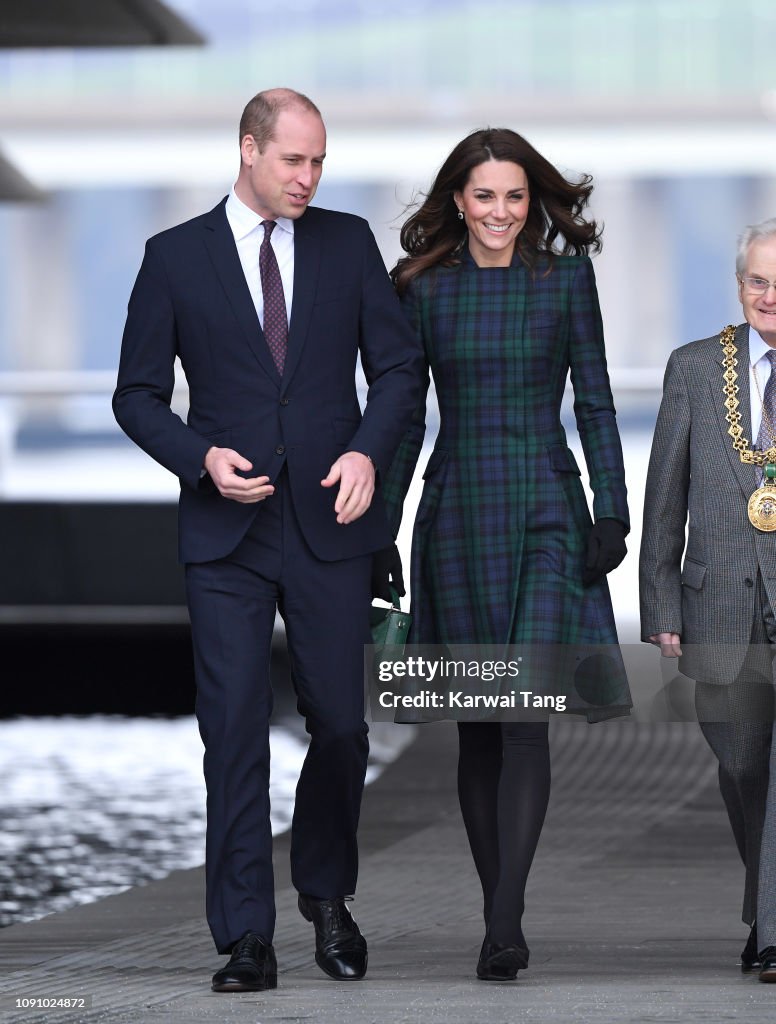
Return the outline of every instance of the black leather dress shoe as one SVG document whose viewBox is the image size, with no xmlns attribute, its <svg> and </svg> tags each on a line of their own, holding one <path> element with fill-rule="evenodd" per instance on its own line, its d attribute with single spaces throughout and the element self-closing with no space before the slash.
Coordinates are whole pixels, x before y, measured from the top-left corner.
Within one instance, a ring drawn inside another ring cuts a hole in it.
<svg viewBox="0 0 776 1024">
<path fill-rule="evenodd" d="M 752 927 L 746 944 L 741 954 L 741 969 L 742 973 L 748 973 L 761 969 L 761 964 L 757 944 L 757 929 L 755 923 Z"/>
<path fill-rule="evenodd" d="M 337 980 L 357 980 L 364 977 L 367 967 L 367 945 L 346 905 L 344 897 L 332 899 L 317 899 L 300 893 L 298 903 L 299 909 L 303 917 L 314 924 L 316 940 L 315 961 L 327 975 Z"/>
<path fill-rule="evenodd" d="M 529 949 L 516 945 L 501 945 L 491 942 L 486 934 L 480 954 L 476 971 L 478 979 L 493 981 L 510 981 L 516 979 L 518 970 L 527 968 L 529 955 Z"/>
<path fill-rule="evenodd" d="M 277 964 L 273 946 L 256 933 L 249 932 L 233 946 L 229 963 L 212 977 L 212 990 L 218 992 L 260 991 L 277 988 Z"/>
<path fill-rule="evenodd" d="M 759 980 L 763 982 L 776 983 L 776 946 L 768 946 L 759 953 L 761 964 L 759 975 Z"/>
</svg>

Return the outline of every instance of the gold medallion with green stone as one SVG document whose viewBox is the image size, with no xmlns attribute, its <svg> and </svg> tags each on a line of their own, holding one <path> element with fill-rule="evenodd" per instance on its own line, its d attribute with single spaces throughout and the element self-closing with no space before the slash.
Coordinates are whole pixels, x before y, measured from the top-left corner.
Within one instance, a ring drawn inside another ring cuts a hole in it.
<svg viewBox="0 0 776 1024">
<path fill-rule="evenodd" d="M 748 511 L 749 519 L 756 528 L 765 532 L 776 530 L 776 464 L 770 462 L 765 464 L 763 484 L 753 493 L 748 502 Z"/>
<path fill-rule="evenodd" d="M 725 396 L 726 419 L 729 425 L 728 432 L 732 439 L 733 447 L 738 453 L 742 463 L 759 466 L 763 468 L 763 483 L 751 495 L 747 508 L 750 521 L 759 531 L 768 532 L 776 530 L 776 444 L 762 451 L 749 449 L 747 438 L 743 436 L 737 391 L 737 347 L 734 342 L 735 326 L 729 325 L 722 330 L 719 337 L 723 352 L 724 380 L 723 389 Z M 773 431 L 770 424 L 766 422 L 773 442 Z M 762 415 L 766 416 L 765 408 Z"/>
</svg>

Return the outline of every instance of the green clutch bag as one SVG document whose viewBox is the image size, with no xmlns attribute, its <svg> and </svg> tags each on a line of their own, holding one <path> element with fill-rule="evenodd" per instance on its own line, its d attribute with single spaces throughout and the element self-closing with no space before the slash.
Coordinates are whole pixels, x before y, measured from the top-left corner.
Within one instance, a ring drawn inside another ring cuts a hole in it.
<svg viewBox="0 0 776 1024">
<path fill-rule="evenodd" d="M 381 651 L 389 647 L 391 656 L 399 659 L 403 654 L 412 619 L 410 613 L 402 611 L 399 597 L 395 589 L 391 586 L 391 607 L 381 607 L 371 606 L 370 611 L 370 624 L 373 644 Z"/>
</svg>

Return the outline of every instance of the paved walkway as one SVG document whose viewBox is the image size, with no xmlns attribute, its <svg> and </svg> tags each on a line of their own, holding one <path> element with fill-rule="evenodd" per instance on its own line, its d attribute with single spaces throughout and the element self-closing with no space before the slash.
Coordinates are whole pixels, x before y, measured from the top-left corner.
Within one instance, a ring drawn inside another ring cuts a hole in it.
<svg viewBox="0 0 776 1024">
<path fill-rule="evenodd" d="M 328 981 L 313 963 L 313 930 L 298 914 L 288 875 L 288 836 L 277 839 L 278 929 L 275 940 L 281 974 L 276 992 L 235 995 L 211 993 L 209 977 L 220 964 L 203 920 L 203 871 L 176 872 L 165 880 L 58 915 L 0 930 L 0 1021 L 177 1024 L 197 1022 L 278 1022 L 500 1024 L 515 1021 L 653 1022 L 746 1020 L 749 1024 L 776 1020 L 776 988 L 741 975 L 736 960 L 747 934 L 739 916 L 742 872 L 716 787 L 715 764 L 695 725 L 617 722 L 594 726 L 560 720 L 552 724 L 554 794 L 529 887 L 525 929 L 531 949 L 531 967 L 513 985 L 477 982 L 473 973 L 483 932 L 478 888 L 454 797 L 456 728 L 449 724 L 420 727 L 416 741 L 366 792 L 361 833 L 361 882 L 354 912 L 370 944 L 370 972 L 361 984 Z M 92 996 L 91 1010 L 49 1012 L 13 1009 L 16 997 Z"/>
</svg>

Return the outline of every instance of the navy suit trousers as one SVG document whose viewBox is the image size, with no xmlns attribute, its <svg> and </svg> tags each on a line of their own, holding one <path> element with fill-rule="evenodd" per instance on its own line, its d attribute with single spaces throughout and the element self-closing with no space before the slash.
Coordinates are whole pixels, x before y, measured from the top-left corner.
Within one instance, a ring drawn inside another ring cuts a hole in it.
<svg viewBox="0 0 776 1024">
<path fill-rule="evenodd" d="M 298 710 L 305 718 L 310 743 L 298 783 L 292 827 L 291 862 L 293 884 L 299 891 L 322 899 L 354 893 L 357 875 L 356 834 L 368 752 L 367 727 L 364 718 L 363 644 L 370 642 L 369 621 L 371 555 L 327 563 L 313 556 L 300 530 L 285 469 L 277 478 L 275 494 L 260 503 L 248 533 L 231 555 L 216 561 L 186 564 L 186 582 L 194 648 L 197 691 L 196 712 L 205 749 L 204 768 L 207 791 L 207 840 L 206 849 L 207 917 L 217 949 L 224 954 L 249 929 L 272 941 L 275 918 L 269 795 L 269 721 L 273 700 L 268 667 L 276 607 L 284 619 Z"/>
</svg>

